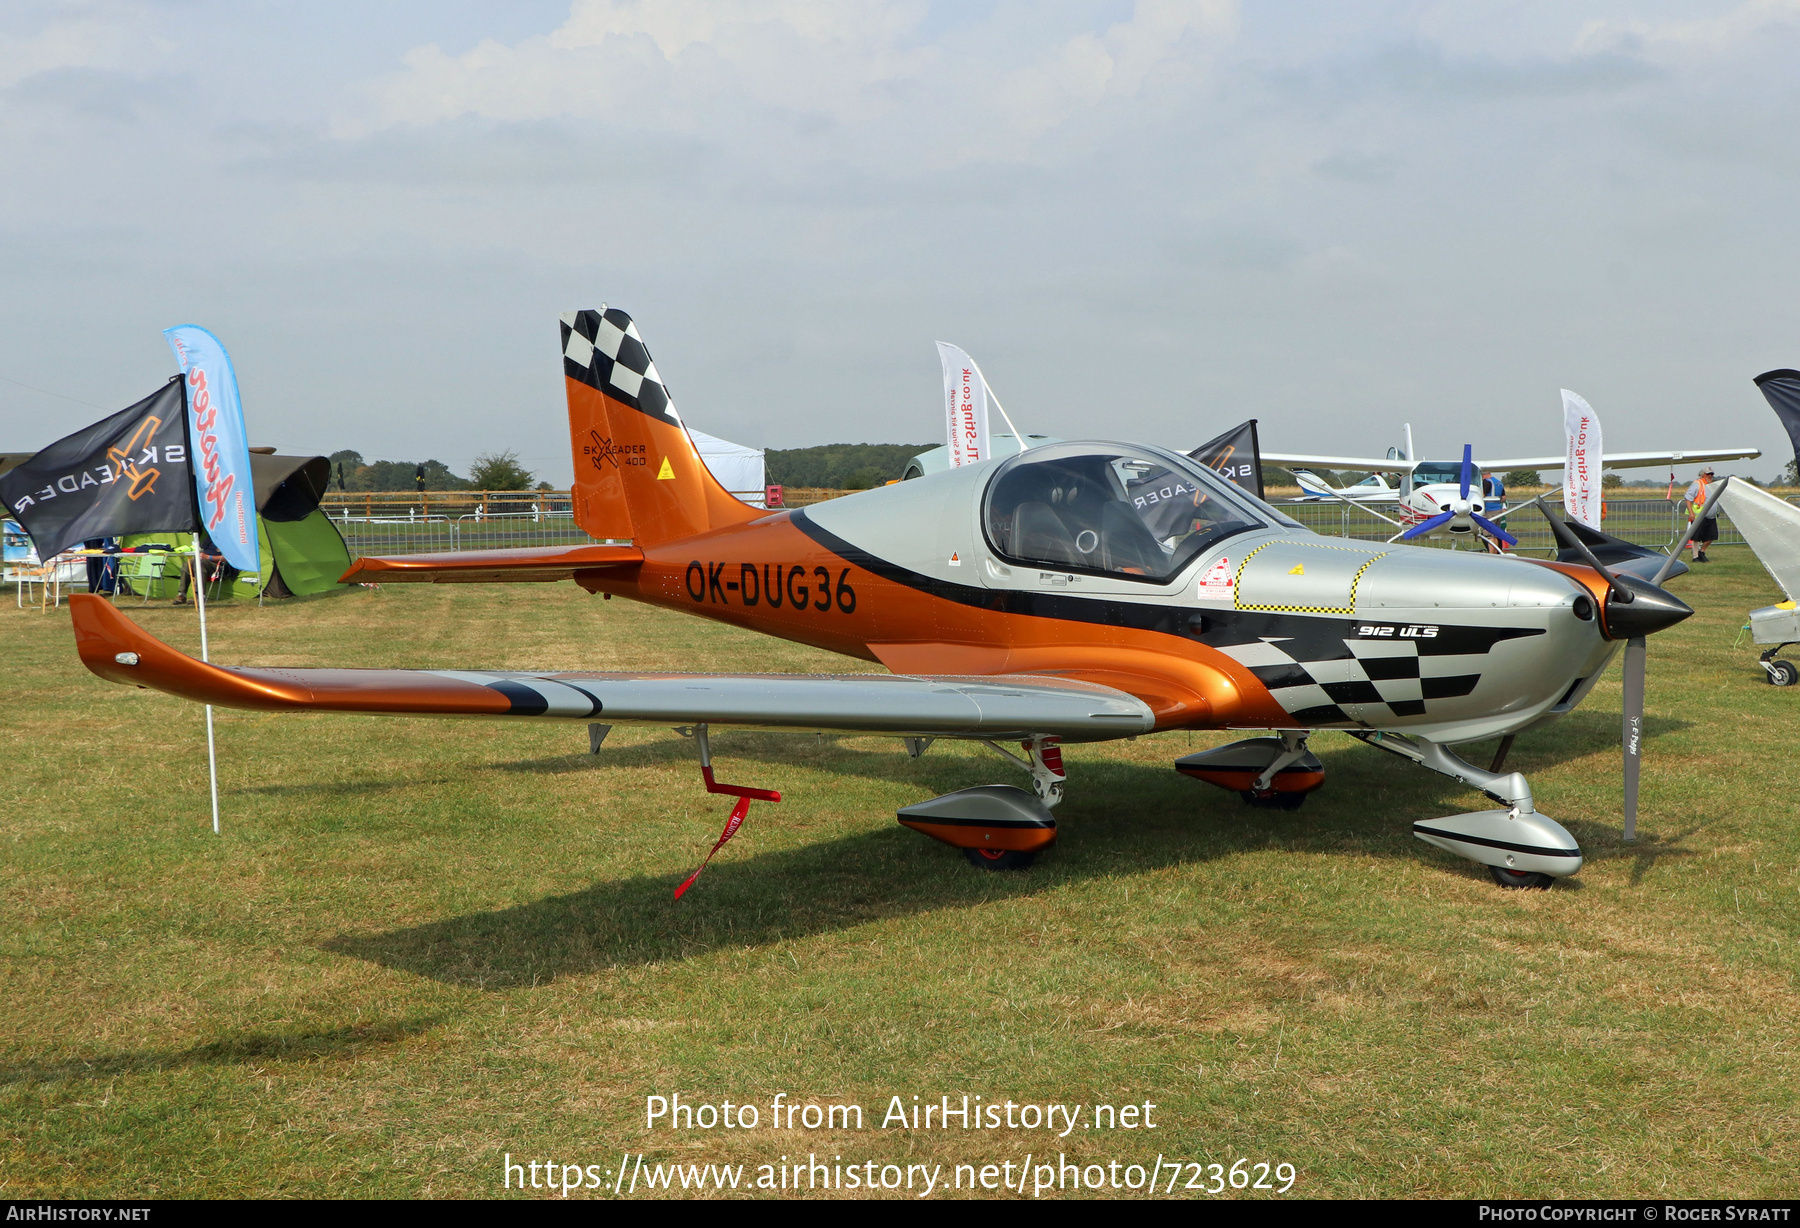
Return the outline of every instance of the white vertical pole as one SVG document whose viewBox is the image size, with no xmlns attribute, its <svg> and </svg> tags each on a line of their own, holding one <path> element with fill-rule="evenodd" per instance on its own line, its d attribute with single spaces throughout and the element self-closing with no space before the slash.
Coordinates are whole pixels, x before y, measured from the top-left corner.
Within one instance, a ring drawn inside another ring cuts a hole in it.
<svg viewBox="0 0 1800 1228">
<path fill-rule="evenodd" d="M 204 561 L 199 534 L 195 533 L 193 537 L 194 571 L 203 663 L 208 661 L 208 647 L 204 591 L 205 587 Z M 213 830 L 216 835 L 220 834 L 220 827 L 213 714 L 212 706 L 208 703 L 205 707 Z"/>
</svg>

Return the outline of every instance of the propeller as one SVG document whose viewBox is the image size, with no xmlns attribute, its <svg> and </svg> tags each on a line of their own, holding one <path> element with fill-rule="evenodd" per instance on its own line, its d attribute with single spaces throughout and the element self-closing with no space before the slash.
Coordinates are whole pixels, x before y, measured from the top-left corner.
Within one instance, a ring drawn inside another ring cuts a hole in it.
<svg viewBox="0 0 1800 1228">
<path fill-rule="evenodd" d="M 1691 616 L 1692 608 L 1659 586 L 1681 564 L 1677 555 L 1695 530 L 1693 525 L 1649 580 L 1633 572 L 1645 570 L 1644 561 L 1660 558 L 1656 552 L 1579 524 L 1560 521 L 1541 502 L 1537 503 L 1559 545 L 1559 562 L 1584 562 L 1606 581 L 1607 591 L 1601 612 L 1602 633 L 1609 639 L 1626 641 L 1623 660 L 1623 837 L 1626 842 L 1635 842 L 1639 792 L 1647 662 L 1647 636 Z M 1596 545 L 1615 561 L 1610 570 L 1594 552 Z M 1715 496 L 1709 500 L 1705 511 L 1710 512 Z"/>
<path fill-rule="evenodd" d="M 1459 496 L 1439 513 L 1402 532 L 1395 540 L 1411 540 L 1446 527 L 1452 534 L 1467 534 L 1477 527 L 1510 546 L 1517 547 L 1517 539 L 1495 523 L 1474 510 L 1480 500 L 1472 501 L 1470 497 L 1474 472 L 1472 457 L 1472 445 L 1465 444 L 1461 467 Z"/>
</svg>

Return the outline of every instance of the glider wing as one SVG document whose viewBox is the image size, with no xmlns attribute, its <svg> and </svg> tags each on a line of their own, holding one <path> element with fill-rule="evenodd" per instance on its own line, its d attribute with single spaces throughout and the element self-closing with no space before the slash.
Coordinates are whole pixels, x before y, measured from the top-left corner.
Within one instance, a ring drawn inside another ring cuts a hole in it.
<svg viewBox="0 0 1800 1228">
<path fill-rule="evenodd" d="M 267 711 L 321 711 L 427 716 L 538 717 L 584 721 L 667 725 L 710 724 L 756 728 L 880 733 L 918 736 L 1011 739 L 1040 734 L 1074 742 L 1134 736 L 1152 731 L 1155 715 L 1141 700 L 1115 688 L 1071 679 L 1024 675 L 977 677 L 888 675 L 741 675 L 224 667 L 202 663 L 154 638 L 100 597 L 77 593 L 70 598 L 79 652 L 88 669 L 111 681 L 160 690 L 198 702 Z"/>
</svg>

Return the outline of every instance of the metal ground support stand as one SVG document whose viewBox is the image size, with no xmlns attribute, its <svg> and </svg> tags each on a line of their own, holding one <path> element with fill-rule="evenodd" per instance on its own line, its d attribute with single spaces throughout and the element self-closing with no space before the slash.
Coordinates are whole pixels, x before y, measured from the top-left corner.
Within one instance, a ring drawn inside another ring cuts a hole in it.
<svg viewBox="0 0 1800 1228">
<path fill-rule="evenodd" d="M 1556 821 L 1537 812 L 1530 787 L 1522 774 L 1487 771 L 1467 762 L 1442 745 L 1420 738 L 1379 731 L 1346 730 L 1352 737 L 1473 787 L 1505 807 L 1414 822 L 1413 835 L 1434 846 L 1489 867 L 1496 882 L 1507 887 L 1546 887 L 1552 879 L 1576 874 L 1583 863 L 1583 855 L 1573 836 Z"/>
<path fill-rule="evenodd" d="M 1036 795 L 1048 809 L 1061 803 L 1066 777 L 1058 738 L 1034 735 L 1021 746 L 1030 756 L 1029 761 L 990 740 L 982 740 L 982 744 L 1015 763 L 1030 773 Z"/>
<path fill-rule="evenodd" d="M 1759 657 L 1759 661 L 1768 675 L 1769 682 L 1776 686 L 1791 686 L 1800 681 L 1800 668 L 1790 661 L 1777 659 L 1777 654 L 1783 649 L 1791 645 L 1784 642 L 1769 649 Z"/>
</svg>

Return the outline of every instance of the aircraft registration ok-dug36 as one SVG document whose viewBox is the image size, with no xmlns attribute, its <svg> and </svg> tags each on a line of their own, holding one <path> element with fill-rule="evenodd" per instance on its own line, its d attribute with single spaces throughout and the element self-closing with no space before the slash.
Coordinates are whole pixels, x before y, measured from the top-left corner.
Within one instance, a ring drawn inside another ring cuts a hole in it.
<svg viewBox="0 0 1800 1228">
<path fill-rule="evenodd" d="M 1263 806 L 1295 807 L 1324 780 L 1308 737 L 1336 729 L 1484 792 L 1494 807 L 1414 822 L 1419 839 L 1489 867 L 1502 886 L 1541 887 L 1579 870 L 1584 856 L 1568 830 L 1538 809 L 1524 776 L 1468 764 L 1451 747 L 1552 722 L 1581 703 L 1617 650 L 1692 613 L 1658 584 L 1677 562 L 1592 532 L 1549 561 L 1321 537 L 1180 453 L 1130 442 L 1062 442 L 797 509 L 767 510 L 740 503 L 708 474 L 631 317 L 606 308 L 563 316 L 562 354 L 575 465 L 573 518 L 601 544 L 358 559 L 345 581 L 520 582 L 572 580 L 591 593 L 631 598 L 883 664 L 891 674 L 791 675 L 256 668 L 206 665 L 154 639 L 101 598 L 77 594 L 71 603 L 80 657 L 100 677 L 212 704 L 262 710 L 654 724 L 692 731 L 707 790 L 737 797 L 722 845 L 754 799 L 779 800 L 779 792 L 717 782 L 707 734 L 710 726 L 897 735 L 915 756 L 937 737 L 981 741 L 1027 772 L 1032 790 L 985 784 L 905 807 L 899 821 L 996 870 L 1023 865 L 1054 842 L 1065 776 L 1061 747 L 1179 729 L 1241 730 L 1254 736 L 1177 760 L 1177 769 Z"/>
</svg>

